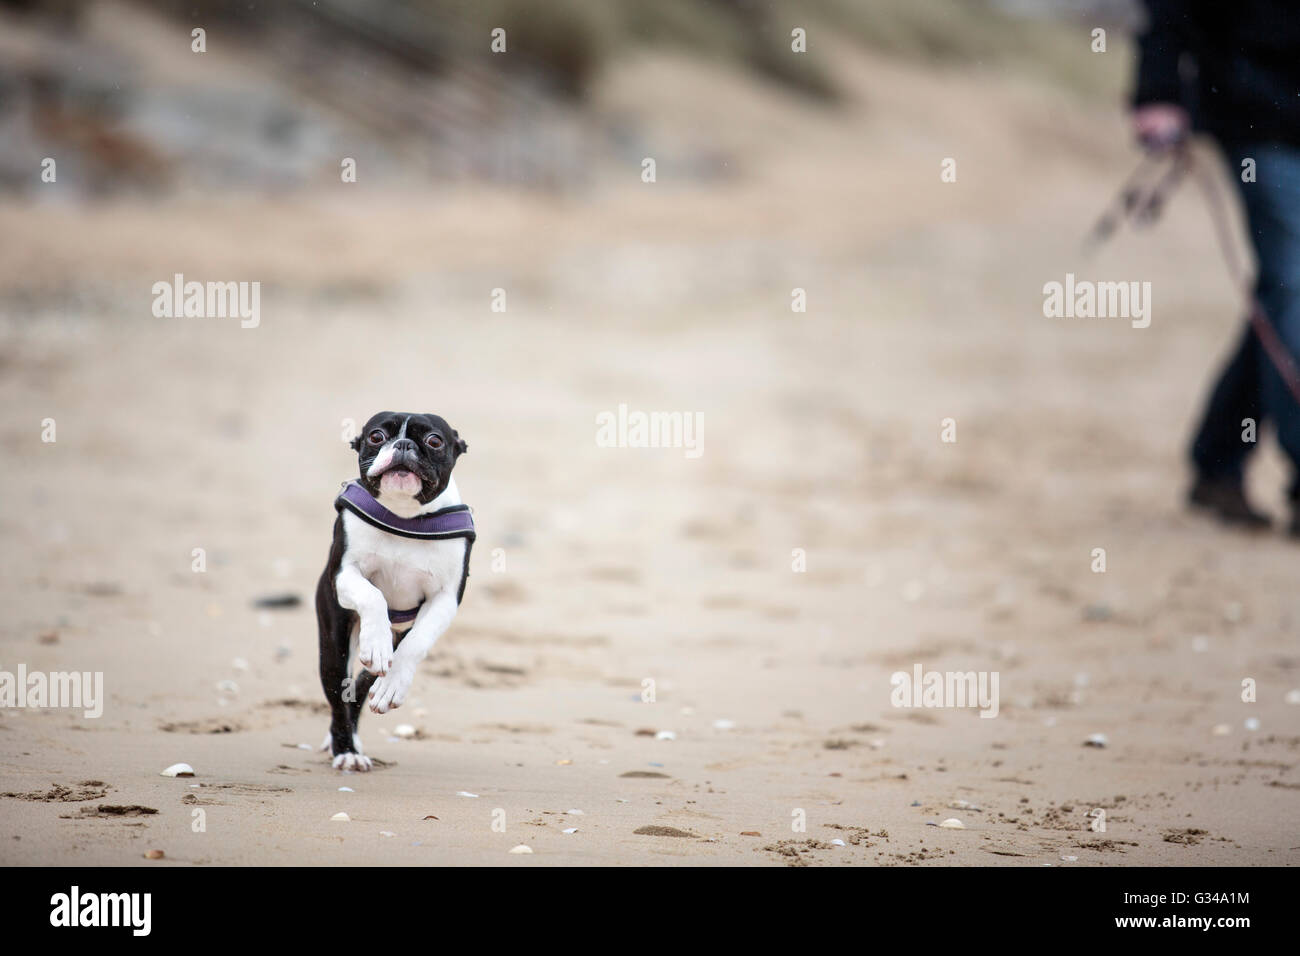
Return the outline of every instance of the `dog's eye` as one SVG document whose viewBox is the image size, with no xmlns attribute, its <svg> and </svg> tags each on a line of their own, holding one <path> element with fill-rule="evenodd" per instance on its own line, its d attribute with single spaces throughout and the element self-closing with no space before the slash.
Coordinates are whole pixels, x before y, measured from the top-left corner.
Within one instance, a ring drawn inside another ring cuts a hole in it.
<svg viewBox="0 0 1300 956">
<path fill-rule="evenodd" d="M 382 430 L 376 429 L 369 434 L 368 441 L 373 445 L 380 445 L 386 440 L 386 435 Z"/>
<path fill-rule="evenodd" d="M 430 433 L 425 439 L 425 442 L 430 448 L 435 450 L 439 449 L 444 445 L 444 441 L 442 437 L 434 433 Z"/>
</svg>

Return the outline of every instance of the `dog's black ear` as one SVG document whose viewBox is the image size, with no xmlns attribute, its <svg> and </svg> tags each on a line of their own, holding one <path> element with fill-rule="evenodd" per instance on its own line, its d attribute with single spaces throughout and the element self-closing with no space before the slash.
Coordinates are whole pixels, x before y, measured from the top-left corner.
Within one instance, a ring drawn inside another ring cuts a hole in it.
<svg viewBox="0 0 1300 956">
<path fill-rule="evenodd" d="M 457 432 L 453 431 L 453 434 L 455 439 L 454 444 L 458 455 L 465 454 L 468 450 L 468 445 L 464 440 L 460 438 Z"/>
</svg>

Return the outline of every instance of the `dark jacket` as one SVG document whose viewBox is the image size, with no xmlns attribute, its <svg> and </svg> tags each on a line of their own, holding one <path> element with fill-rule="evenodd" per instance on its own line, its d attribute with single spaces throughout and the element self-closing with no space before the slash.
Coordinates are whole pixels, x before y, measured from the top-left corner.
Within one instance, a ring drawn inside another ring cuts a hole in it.
<svg viewBox="0 0 1300 956">
<path fill-rule="evenodd" d="M 1149 24 L 1139 38 L 1139 65 L 1133 103 L 1167 102 L 1180 103 L 1191 111 L 1195 128 L 1216 136 L 1222 142 L 1279 141 L 1300 145 L 1300 4 L 1293 0 L 1145 0 Z"/>
</svg>

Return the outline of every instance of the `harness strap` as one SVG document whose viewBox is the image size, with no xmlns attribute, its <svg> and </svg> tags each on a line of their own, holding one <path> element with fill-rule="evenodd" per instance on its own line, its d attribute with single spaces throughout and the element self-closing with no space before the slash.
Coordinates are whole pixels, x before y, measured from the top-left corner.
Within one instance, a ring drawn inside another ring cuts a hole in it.
<svg viewBox="0 0 1300 956">
<path fill-rule="evenodd" d="M 453 505 L 428 514 L 423 514 L 410 518 L 398 516 L 386 508 L 357 482 L 353 481 L 345 485 L 335 502 L 336 511 L 346 509 L 368 523 L 390 533 L 417 539 L 438 539 L 464 537 L 472 541 L 476 538 L 473 516 L 468 505 Z"/>
<path fill-rule="evenodd" d="M 387 613 L 391 624 L 396 624 L 408 623 L 414 620 L 423 604 L 421 601 L 421 604 L 409 610 L 395 610 L 390 608 Z"/>
<path fill-rule="evenodd" d="M 389 533 L 408 538 L 432 540 L 464 538 L 466 543 L 461 580 L 457 595 L 457 604 L 461 603 L 468 578 L 470 554 L 476 537 L 473 515 L 468 505 L 453 505 L 428 514 L 407 518 L 396 515 L 382 505 L 355 480 L 345 484 L 335 501 L 335 509 L 340 512 L 347 510 L 374 527 Z M 419 606 L 413 609 L 389 612 L 390 623 L 404 623 L 415 619 Z"/>
</svg>

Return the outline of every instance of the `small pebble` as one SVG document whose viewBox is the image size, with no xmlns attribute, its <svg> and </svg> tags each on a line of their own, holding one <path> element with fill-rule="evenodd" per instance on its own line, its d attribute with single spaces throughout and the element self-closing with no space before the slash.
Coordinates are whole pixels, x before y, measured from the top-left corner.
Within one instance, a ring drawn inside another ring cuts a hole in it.
<svg viewBox="0 0 1300 956">
<path fill-rule="evenodd" d="M 1078 859 L 1078 857 L 1074 855 L 1063 855 L 1059 858 L 1063 861 L 1068 862 L 1076 862 Z"/>
<path fill-rule="evenodd" d="M 570 809 L 566 811 L 566 815 L 585 815 L 583 810 L 579 809 Z"/>
<path fill-rule="evenodd" d="M 965 829 L 964 824 L 959 820 L 955 818 L 948 818 L 937 825 L 941 828 L 956 829 Z"/>
<path fill-rule="evenodd" d="M 232 680 L 227 680 L 218 681 L 217 688 L 220 693 L 227 694 L 234 696 L 238 696 L 240 692 L 239 685 Z"/>
<path fill-rule="evenodd" d="M 566 766 L 572 764 L 572 759 L 565 759 L 557 760 L 556 763 L 557 766 Z"/>
<path fill-rule="evenodd" d="M 1084 742 L 1084 746 L 1099 748 L 1105 748 L 1108 744 L 1108 738 L 1103 734 L 1097 733 L 1089 736 Z"/>
<path fill-rule="evenodd" d="M 346 812 L 340 812 L 330 817 L 331 821 L 340 822 L 350 822 L 351 818 Z"/>
<path fill-rule="evenodd" d="M 394 729 L 394 733 L 397 738 L 406 739 L 414 738 L 416 735 L 416 728 L 410 724 L 400 724 Z"/>
<path fill-rule="evenodd" d="M 569 828 L 563 830 L 562 832 L 566 834 L 570 834 L 578 832 L 578 827 L 573 827 Z"/>
<path fill-rule="evenodd" d="M 729 719 L 718 719 L 713 721 L 712 725 L 715 730 L 729 730 L 734 729 L 736 725 L 734 721 Z"/>
<path fill-rule="evenodd" d="M 254 607 L 260 609 L 286 609 L 298 607 L 303 603 L 299 595 L 292 593 L 268 594 L 255 599 L 253 603 Z"/>
<path fill-rule="evenodd" d="M 1245 729 L 1249 731 L 1256 731 L 1260 729 L 1260 719 L 1252 717 L 1246 719 L 1244 722 Z"/>
<path fill-rule="evenodd" d="M 533 852 L 532 848 L 526 845 L 521 844 L 511 848 L 508 852 L 511 854 L 532 854 Z"/>
<path fill-rule="evenodd" d="M 339 792 L 355 792 L 353 788 L 345 786 L 338 788 Z"/>
<path fill-rule="evenodd" d="M 300 743 L 297 745 L 297 749 L 310 751 L 314 749 L 310 744 L 306 743 Z"/>
<path fill-rule="evenodd" d="M 676 735 L 673 731 L 663 730 L 655 734 L 655 738 L 659 740 L 664 740 L 671 741 L 676 739 Z"/>
<path fill-rule="evenodd" d="M 191 766 L 185 763 L 178 763 L 168 767 L 159 774 L 168 777 L 191 777 L 195 776 L 195 772 Z"/>
<path fill-rule="evenodd" d="M 835 846 L 844 847 L 848 845 L 841 839 L 834 839 L 829 842 Z"/>
<path fill-rule="evenodd" d="M 165 855 L 164 851 L 157 849 L 151 849 L 144 854 L 144 858 L 154 860 L 163 859 Z"/>
<path fill-rule="evenodd" d="M 1108 621 L 1112 616 L 1112 610 L 1107 604 L 1093 604 L 1085 607 L 1083 611 L 1083 616 L 1085 620 L 1092 621 Z"/>
<path fill-rule="evenodd" d="M 460 791 L 456 793 L 459 796 L 469 798 L 477 798 L 479 795 L 465 791 Z"/>
<path fill-rule="evenodd" d="M 239 671 L 246 671 L 250 668 L 247 660 L 241 657 L 233 658 L 231 665 L 234 670 Z"/>
<path fill-rule="evenodd" d="M 1226 736 L 1230 734 L 1231 730 L 1229 724 L 1216 724 L 1212 729 L 1212 735 L 1217 736 Z"/>
<path fill-rule="evenodd" d="M 761 831 L 741 831 L 739 835 L 744 836 L 752 836 L 756 837 L 761 836 Z"/>
<path fill-rule="evenodd" d="M 384 837 L 393 837 L 397 834 L 391 831 L 380 831 L 380 835 Z"/>
</svg>

